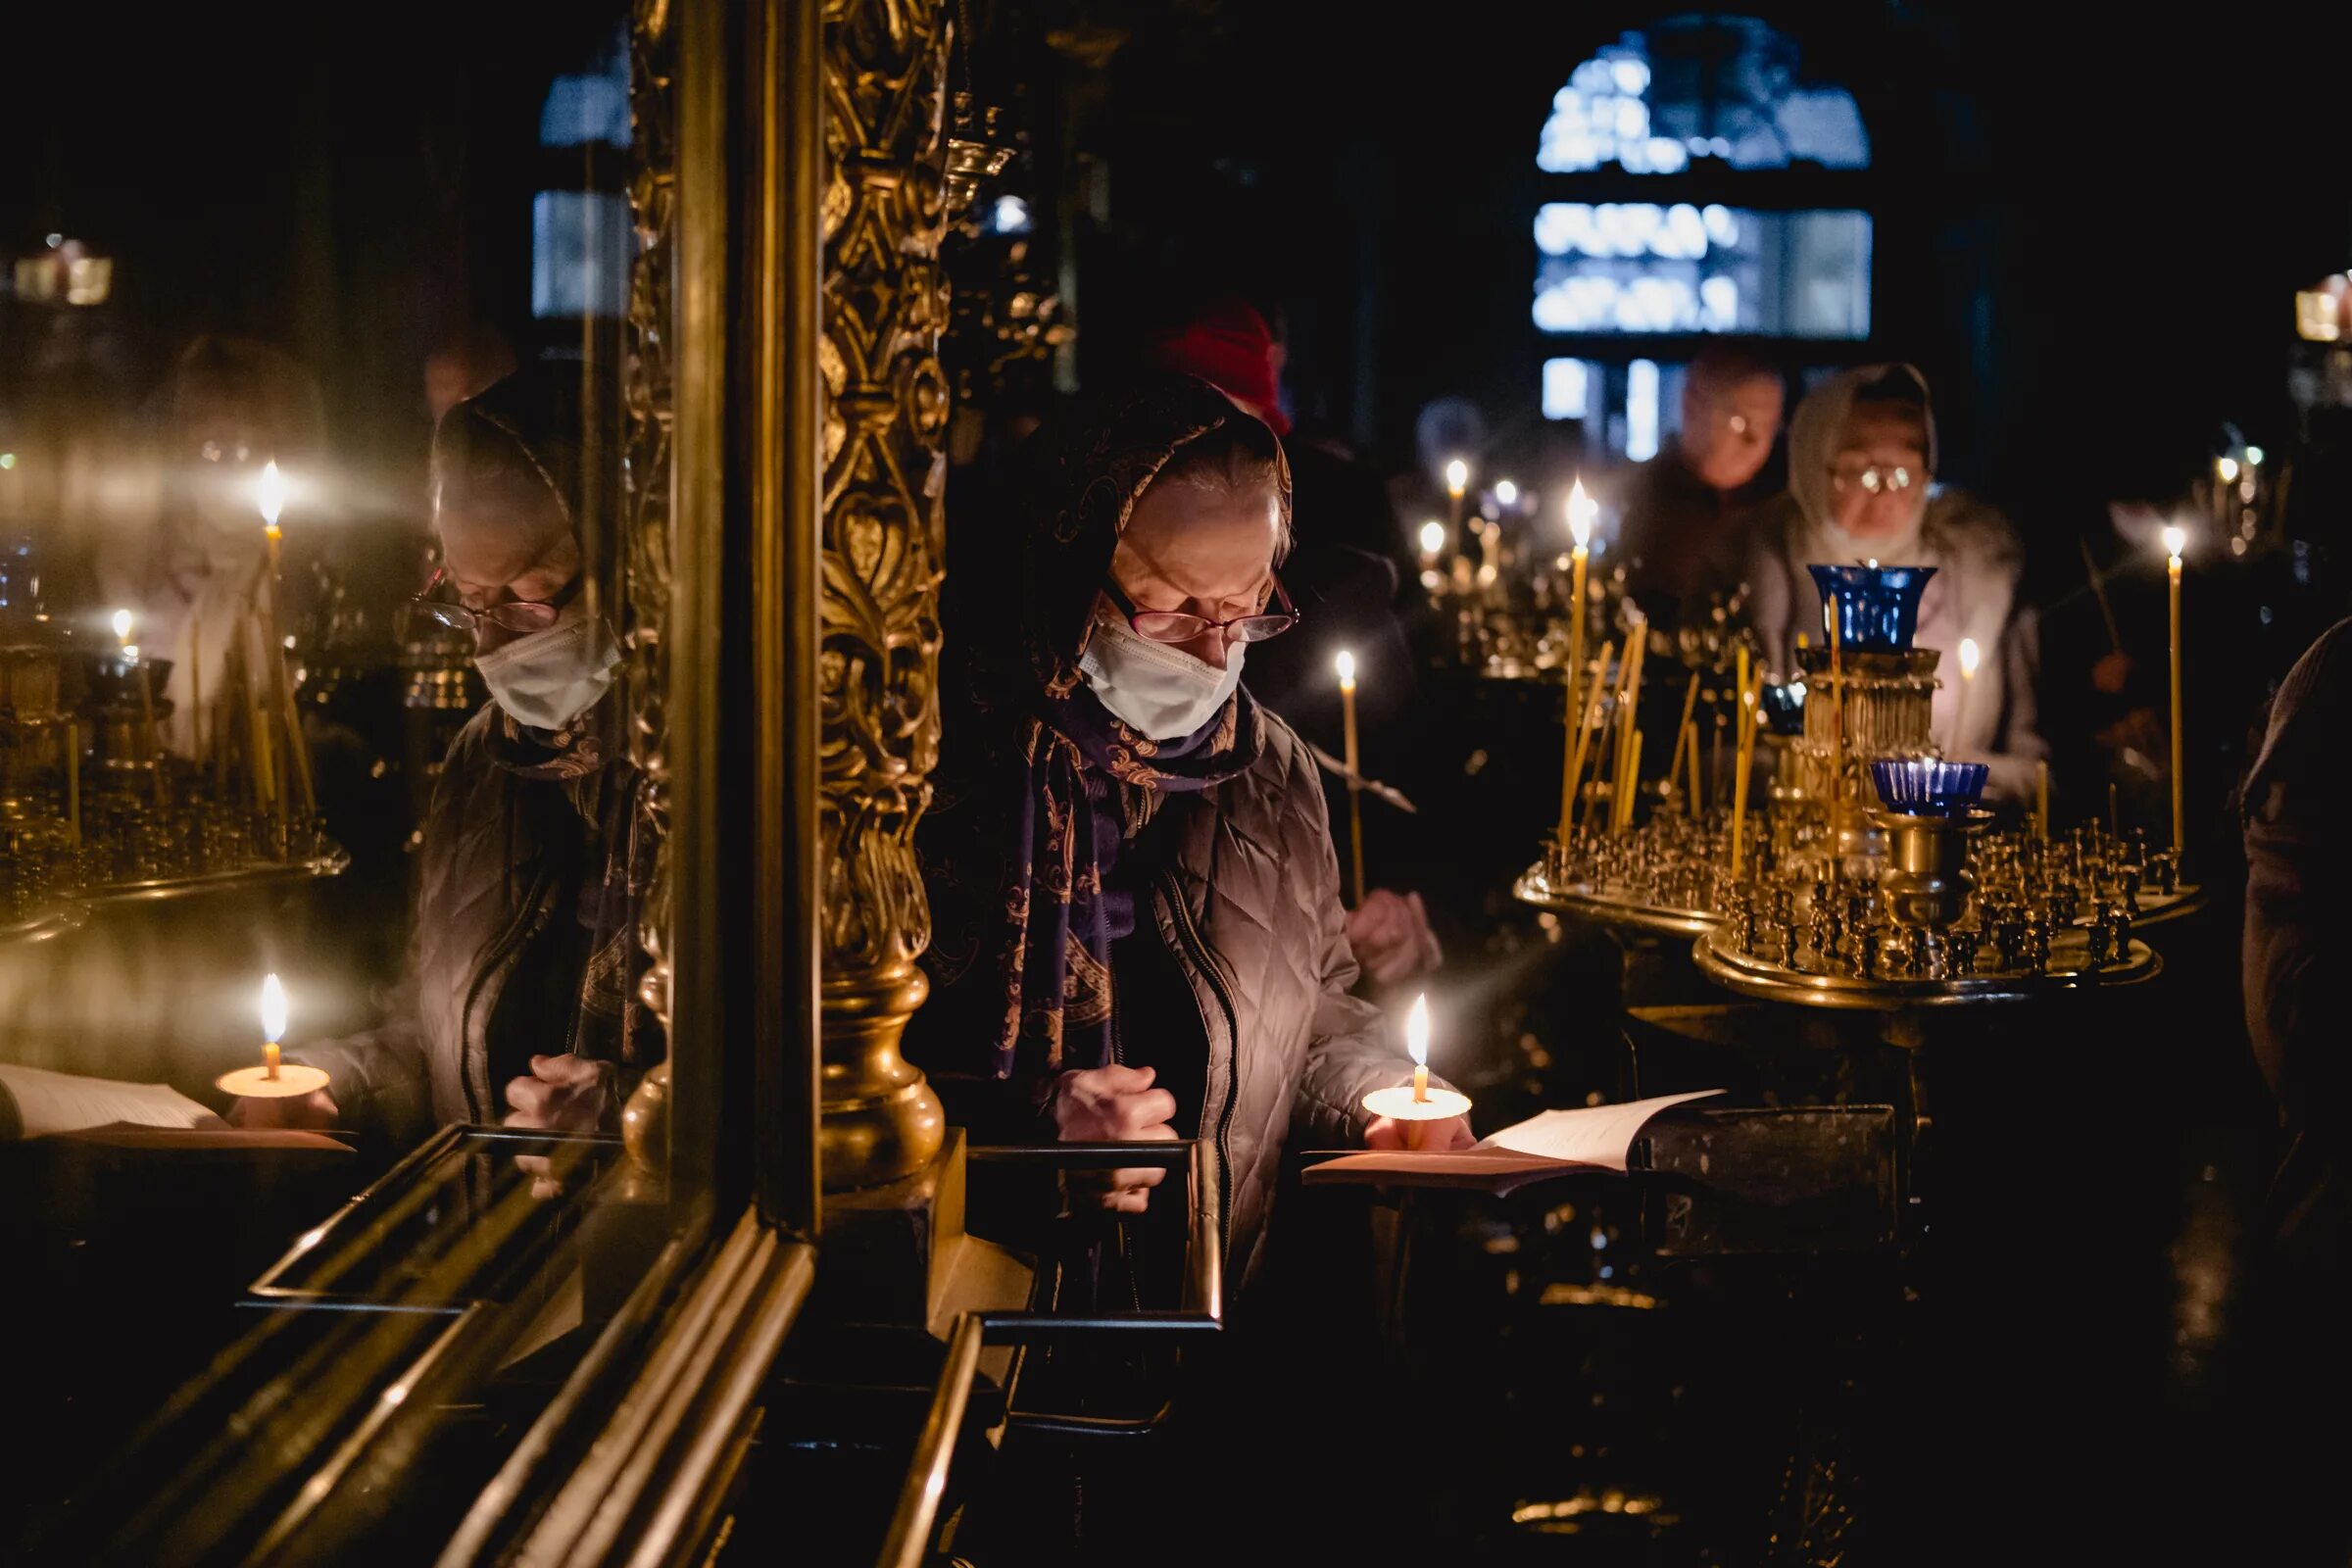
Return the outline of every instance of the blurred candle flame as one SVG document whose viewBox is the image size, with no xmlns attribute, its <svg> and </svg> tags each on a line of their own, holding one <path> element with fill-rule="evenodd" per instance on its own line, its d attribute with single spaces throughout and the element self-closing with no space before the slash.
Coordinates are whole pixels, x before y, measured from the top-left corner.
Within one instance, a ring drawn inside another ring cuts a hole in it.
<svg viewBox="0 0 2352 1568">
<path fill-rule="evenodd" d="M 280 1043 L 286 1031 L 288 1019 L 286 996 L 278 975 L 272 971 L 267 975 L 261 989 L 260 1013 L 262 1026 L 266 1039 L 272 1044 Z"/>
<path fill-rule="evenodd" d="M 2177 560 L 2182 555 L 2186 541 L 2186 531 L 2177 523 L 2164 527 L 2162 534 L 2162 541 L 2169 557 Z"/>
<path fill-rule="evenodd" d="M 1446 478 L 1449 493 L 1457 499 L 1465 492 L 1468 484 L 1469 470 L 1466 462 L 1458 458 L 1448 462 L 1446 468 Z"/>
<path fill-rule="evenodd" d="M 1405 1030 L 1408 1053 L 1417 1066 L 1427 1066 L 1431 1025 L 1426 994 L 1418 995 L 1408 1013 Z"/>
<path fill-rule="evenodd" d="M 1593 515 L 1597 508 L 1588 495 L 1579 476 L 1573 483 L 1567 506 L 1569 524 L 1575 544 L 1580 550 L 1590 544 Z"/>
<path fill-rule="evenodd" d="M 1974 638 L 1962 638 L 1958 651 L 1961 673 L 1964 679 L 1973 679 L 1981 663 L 1981 649 Z"/>
<path fill-rule="evenodd" d="M 125 644 L 129 642 L 133 621 L 132 612 L 126 609 L 116 609 L 111 618 L 112 629 L 119 642 Z"/>
<path fill-rule="evenodd" d="M 1335 668 L 1343 689 L 1352 688 L 1355 681 L 1355 662 L 1351 652 L 1343 651 L 1335 658 Z"/>
<path fill-rule="evenodd" d="M 285 500 L 286 488 L 282 475 L 275 462 L 270 460 L 265 466 L 256 483 L 256 501 L 267 529 L 275 532 Z"/>
<path fill-rule="evenodd" d="M 1424 522 L 1419 531 L 1420 544 L 1424 554 L 1435 556 L 1443 549 L 1446 537 L 1444 525 L 1433 519 Z"/>
</svg>

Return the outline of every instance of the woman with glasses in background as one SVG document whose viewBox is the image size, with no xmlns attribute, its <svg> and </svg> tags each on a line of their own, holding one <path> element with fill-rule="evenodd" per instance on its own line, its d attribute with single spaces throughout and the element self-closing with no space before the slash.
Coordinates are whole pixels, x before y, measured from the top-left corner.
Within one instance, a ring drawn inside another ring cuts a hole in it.
<svg viewBox="0 0 2352 1568">
<path fill-rule="evenodd" d="M 1320 778 L 1305 745 L 1246 687 L 1249 650 L 1298 623 L 1276 571 L 1291 530 L 1289 470 L 1275 434 L 1203 380 L 1166 373 L 1079 409 L 1025 447 L 1025 502 L 994 560 L 950 579 L 939 791 L 918 837 L 936 930 L 926 962 L 935 992 L 910 1028 L 908 1052 L 930 1071 L 955 1119 L 983 1140 L 1200 1139 L 1203 1232 L 1224 1238 L 1231 1281 L 1246 1281 L 1257 1256 L 1286 1140 L 1322 1148 L 1401 1142 L 1399 1129 L 1365 1115 L 1363 1095 L 1411 1078 L 1373 1006 L 1348 995 L 1356 975 Z M 1107 1207 L 1163 1217 L 1184 1200 L 1152 1202 L 1160 1171 L 1119 1170 L 1096 1196 Z M 1428 1148 L 1465 1147 L 1472 1138 L 1459 1120 L 1440 1128 Z"/>
<path fill-rule="evenodd" d="M 484 1122 L 577 1130 L 614 1127 L 625 1095 L 662 1048 L 636 998 L 645 959 L 635 940 L 635 903 L 645 880 L 634 832 L 633 786 L 610 694 L 620 656 L 615 636 L 584 591 L 586 563 L 575 517 L 583 462 L 575 372 L 533 366 L 448 411 L 435 430 L 432 507 L 444 564 L 411 608 L 469 635 L 490 699 L 456 738 L 437 782 L 419 855 L 417 904 L 406 979 L 379 1028 L 359 1038 L 302 1045 L 287 1055 L 328 1069 L 331 1085 L 307 1101 L 239 1101 L 247 1121 L 354 1128 L 397 1152 L 445 1122 Z"/>
<path fill-rule="evenodd" d="M 1936 486 L 1936 431 L 1929 390 L 1922 374 L 1907 365 L 1877 365 L 1849 370 L 1827 380 L 1799 403 L 1788 428 L 1788 490 L 1765 506 L 1749 558 L 1750 620 L 1768 665 L 1784 678 L 1794 668 L 1794 645 L 1799 631 L 1821 646 L 1825 632 L 1819 594 L 1806 568 L 1812 564 L 1926 565 L 1936 568 L 1921 600 L 1916 646 L 1940 650 L 1931 732 L 1947 757 L 1990 763 L 1988 793 L 2014 800 L 2032 798 L 2035 763 L 2048 754 L 2035 722 L 2039 642 L 2034 612 L 2018 598 L 2023 556 L 2016 534 L 1998 511 L 1962 491 Z M 1963 673 L 1973 645 L 1975 672 Z"/>
</svg>

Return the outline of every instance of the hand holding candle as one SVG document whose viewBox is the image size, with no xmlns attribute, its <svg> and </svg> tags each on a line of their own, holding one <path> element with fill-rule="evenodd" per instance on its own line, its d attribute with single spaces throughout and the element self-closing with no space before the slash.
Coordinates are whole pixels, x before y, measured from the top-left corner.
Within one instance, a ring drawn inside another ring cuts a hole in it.
<svg viewBox="0 0 2352 1568">
<path fill-rule="evenodd" d="M 1365 1133 L 1368 1147 L 1447 1150 L 1467 1148 L 1474 1142 L 1466 1121 L 1470 1098 L 1450 1089 L 1429 1087 L 1428 1061 L 1431 1027 L 1426 995 L 1417 998 L 1406 1018 L 1406 1046 L 1415 1065 L 1412 1084 L 1372 1091 L 1362 1102 L 1375 1119 Z"/>
<path fill-rule="evenodd" d="M 287 998 L 278 976 L 273 972 L 266 976 L 260 997 L 260 1018 L 264 1035 L 263 1065 L 230 1072 L 216 1080 L 217 1086 L 227 1093 L 248 1099 L 282 1099 L 310 1096 L 326 1088 L 330 1075 L 315 1066 L 281 1063 L 280 1045 L 288 1024 Z"/>
</svg>

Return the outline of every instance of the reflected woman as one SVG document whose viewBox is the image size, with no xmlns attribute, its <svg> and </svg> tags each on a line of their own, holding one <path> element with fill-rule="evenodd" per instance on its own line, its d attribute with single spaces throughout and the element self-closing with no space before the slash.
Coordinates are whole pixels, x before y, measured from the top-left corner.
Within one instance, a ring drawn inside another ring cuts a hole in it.
<svg viewBox="0 0 2352 1568">
<path fill-rule="evenodd" d="M 445 564 L 415 608 L 473 636 L 475 662 L 492 696 L 454 741 L 436 787 L 423 836 L 416 918 L 406 979 L 382 1027 L 356 1039 L 305 1045 L 287 1055 L 330 1071 L 330 1088 L 307 1102 L 240 1101 L 245 1119 L 353 1126 L 400 1151 L 446 1122 L 481 1122 L 584 1130 L 612 1127 L 633 1079 L 659 1056 L 661 1035 L 636 1000 L 645 961 L 634 919 L 646 870 L 634 831 L 633 774 L 619 754 L 617 707 L 610 695 L 620 655 L 612 631 L 592 608 L 575 510 L 583 470 L 575 372 L 532 366 L 451 410 L 436 427 L 432 509 Z"/>
<path fill-rule="evenodd" d="M 926 964 L 936 989 L 908 1038 L 957 1120 L 982 1140 L 1202 1139 L 1201 1217 L 1222 1229 L 1233 1279 L 1246 1279 L 1256 1260 L 1285 1143 L 1397 1145 L 1400 1130 L 1361 1109 L 1366 1092 L 1410 1080 L 1409 1064 L 1383 1039 L 1377 1010 L 1348 994 L 1356 977 L 1320 779 L 1305 746 L 1243 685 L 1248 649 L 1297 622 L 1276 573 L 1291 524 L 1289 473 L 1275 434 L 1202 380 L 1167 374 L 1085 406 L 1035 437 L 1018 536 L 952 582 L 940 792 L 919 838 L 938 929 Z M 1116 1172 L 1102 1201 L 1132 1213 L 1146 1210 L 1160 1171 Z M 1427 1148 L 1466 1147 L 1471 1135 L 1460 1119 L 1437 1129 Z"/>
</svg>

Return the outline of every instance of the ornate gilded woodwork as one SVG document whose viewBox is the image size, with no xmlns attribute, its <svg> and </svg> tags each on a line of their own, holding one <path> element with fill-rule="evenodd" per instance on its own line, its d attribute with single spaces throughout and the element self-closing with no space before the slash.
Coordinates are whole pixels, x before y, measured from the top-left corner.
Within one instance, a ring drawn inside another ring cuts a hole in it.
<svg viewBox="0 0 2352 1568">
<path fill-rule="evenodd" d="M 829 1190 L 873 1185 L 915 1172 L 939 1151 L 945 1123 L 936 1095 L 899 1054 L 899 1039 L 928 987 L 915 961 L 930 940 L 930 915 L 911 842 L 938 752 L 938 608 L 950 389 L 939 356 L 949 298 L 939 251 L 947 227 L 945 121 L 949 17 L 938 0 L 827 0 L 822 16 L 827 164 L 820 217 L 822 259 L 821 602 L 816 679 L 821 714 L 819 811 L 823 1175 Z"/>
<path fill-rule="evenodd" d="M 623 393 L 626 427 L 622 560 L 628 752 L 640 778 L 637 829 L 654 843 L 651 878 L 642 906 L 639 935 L 652 962 L 642 983 L 641 1002 L 661 1020 L 665 1043 L 670 1027 L 671 859 L 668 849 L 669 798 L 665 707 L 668 677 L 663 638 L 671 597 L 671 458 L 674 423 L 671 348 L 677 209 L 675 82 L 677 44 L 669 0 L 635 0 L 631 28 L 632 211 L 639 243 L 631 278 Z M 668 1060 L 654 1068 L 623 1114 L 628 1146 L 641 1164 L 658 1173 L 666 1153 Z"/>
</svg>

